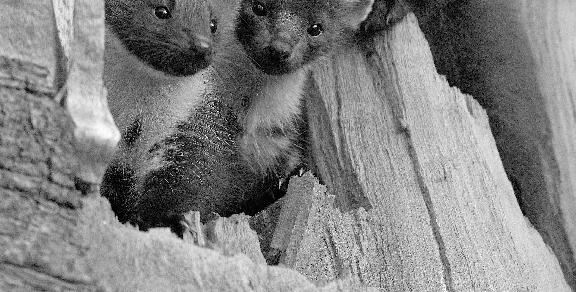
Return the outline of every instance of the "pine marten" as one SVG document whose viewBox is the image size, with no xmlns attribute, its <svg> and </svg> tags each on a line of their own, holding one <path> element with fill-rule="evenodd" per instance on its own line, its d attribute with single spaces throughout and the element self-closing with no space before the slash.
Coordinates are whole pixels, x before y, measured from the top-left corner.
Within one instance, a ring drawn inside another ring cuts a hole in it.
<svg viewBox="0 0 576 292">
<path fill-rule="evenodd" d="M 373 0 L 242 0 L 235 8 L 234 18 L 218 20 L 219 49 L 215 52 L 213 64 L 206 75 L 206 91 L 195 105 L 178 106 L 189 114 L 157 138 L 152 145 L 132 151 L 139 156 L 121 160 L 110 167 L 103 189 L 111 189 L 124 184 L 130 187 L 124 191 L 126 197 L 121 208 L 115 210 L 121 219 L 138 225 L 143 229 L 174 224 L 189 210 L 200 210 L 202 217 L 214 211 L 222 216 L 249 211 L 271 199 L 270 195 L 280 179 L 286 176 L 302 163 L 303 155 L 301 135 L 306 128 L 302 118 L 302 104 L 303 88 L 308 76 L 308 68 L 317 60 L 330 54 L 333 49 L 350 41 L 371 10 Z M 141 147 L 144 143 L 133 143 L 134 147 Z"/>
<path fill-rule="evenodd" d="M 143 170 L 152 162 L 145 158 L 149 148 L 190 114 L 189 110 L 199 103 L 203 87 L 202 71 L 208 67 L 212 59 L 213 45 L 216 39 L 217 20 L 207 0 L 105 0 L 105 25 L 106 29 L 104 79 L 108 92 L 109 107 L 122 136 L 118 149 L 111 166 L 107 170 L 100 192 L 109 199 L 113 209 L 121 221 L 126 221 L 127 210 L 132 210 L 136 197 L 130 194 L 133 183 L 129 180 Z"/>
</svg>

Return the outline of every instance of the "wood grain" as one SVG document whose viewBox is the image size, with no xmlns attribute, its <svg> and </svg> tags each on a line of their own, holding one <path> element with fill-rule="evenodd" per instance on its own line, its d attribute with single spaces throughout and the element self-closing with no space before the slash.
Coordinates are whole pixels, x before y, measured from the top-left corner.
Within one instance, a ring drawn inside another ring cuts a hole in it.
<svg viewBox="0 0 576 292">
<path fill-rule="evenodd" d="M 493 134 L 507 174 L 512 183 L 522 211 L 540 233 L 545 241 L 553 250 L 562 266 L 566 281 L 576 290 L 576 201 L 575 196 L 576 170 L 575 166 L 576 140 L 575 113 L 576 70 L 576 2 L 567 0 L 536 1 L 473 1 L 452 5 L 434 20 L 422 27 L 431 44 L 435 62 L 440 73 L 446 75 L 451 84 L 474 96 L 487 111 Z"/>
<path fill-rule="evenodd" d="M 298 204 L 295 226 L 300 226 L 287 246 L 299 244 L 299 248 L 288 248 L 284 262 L 314 279 L 328 280 L 348 271 L 363 284 L 380 287 L 394 291 L 417 290 L 453 291 L 482 290 L 495 291 L 516 290 L 569 291 L 557 260 L 537 233 L 523 217 L 499 158 L 484 110 L 471 98 L 448 86 L 447 81 L 436 73 L 430 51 L 413 15 L 387 33 L 366 41 L 363 48 L 350 48 L 313 70 L 319 94 L 309 106 L 313 141 L 320 141 L 313 150 L 329 193 L 334 189 L 336 193 L 333 211 L 328 212 L 329 201 L 321 204 L 321 208 L 314 204 Z M 362 192 L 351 191 L 352 197 L 342 197 L 342 190 L 335 189 L 333 181 L 350 179 L 350 165 Z M 318 189 L 307 187 L 307 195 L 314 197 Z M 323 141 L 317 137 L 326 138 L 325 131 L 333 133 L 330 141 Z"/>
<path fill-rule="evenodd" d="M 96 178 L 98 165 L 87 163 L 77 144 L 79 124 L 72 113 L 74 107 L 56 100 L 62 80 L 73 80 L 69 98 L 89 98 L 75 105 L 84 110 L 101 105 L 103 93 L 99 93 L 103 29 L 102 1 L 75 0 L 74 30 L 70 57 L 79 61 L 62 71 L 56 18 L 70 10 L 54 11 L 50 1 L 9 1 L 0 3 L 0 15 L 9 20 L 1 25 L 0 64 L 0 290 L 162 291 L 179 290 L 228 291 L 337 291 L 366 290 L 357 284 L 395 291 L 497 291 L 508 290 L 569 291 L 558 261 L 539 235 L 523 217 L 501 163 L 484 110 L 469 96 L 462 94 L 435 71 L 430 50 L 412 15 L 388 32 L 366 39 L 360 46 L 348 48 L 315 68 L 308 106 L 317 168 L 327 189 L 309 175 L 292 180 L 269 247 L 284 251 L 279 261 L 291 268 L 266 266 L 245 217 L 222 219 L 209 228 L 223 253 L 191 245 L 163 229 L 143 233 L 132 227 L 119 224 L 106 201 L 91 188 L 83 188 L 77 179 L 82 165 L 92 169 Z M 538 36 L 559 36 L 539 31 L 546 25 L 527 12 L 522 23 L 532 31 L 531 43 L 545 45 L 528 48 L 537 55 L 539 74 L 535 79 L 545 93 L 558 89 L 561 97 L 572 96 L 572 83 L 557 88 L 546 76 L 566 77 L 574 67 L 556 62 L 554 56 L 570 53 L 553 45 L 565 41 Z M 521 10 L 561 15 L 564 22 L 574 21 L 573 15 L 531 2 Z M 554 153 L 570 153 L 570 133 L 559 132 L 559 140 L 552 140 Z M 551 128 L 570 129 L 569 113 L 562 112 L 561 119 L 550 122 Z M 553 197 L 560 207 L 562 217 L 570 215 L 568 196 Z M 571 173 L 569 165 L 560 163 L 563 154 L 556 157 L 555 171 L 545 175 Z M 556 103 L 543 103 L 549 116 L 572 99 L 561 99 Z M 564 182 L 566 177 L 549 176 Z M 245 250 L 252 258 L 236 252 Z M 349 279 L 330 283 L 336 278 Z"/>
</svg>

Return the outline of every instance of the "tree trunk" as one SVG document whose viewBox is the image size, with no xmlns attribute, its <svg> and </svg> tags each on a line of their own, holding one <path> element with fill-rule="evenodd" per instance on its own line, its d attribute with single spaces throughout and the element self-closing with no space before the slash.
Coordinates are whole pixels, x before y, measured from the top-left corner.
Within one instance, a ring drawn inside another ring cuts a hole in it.
<svg viewBox="0 0 576 292">
<path fill-rule="evenodd" d="M 287 198 L 280 217 L 279 228 L 270 247 L 286 251 L 280 262 L 292 267 L 316 280 L 329 280 L 349 272 L 364 284 L 396 291 L 416 290 L 453 291 L 484 290 L 495 291 L 523 290 L 544 291 L 569 291 L 557 260 L 544 243 L 539 235 L 523 217 L 498 155 L 485 112 L 473 99 L 448 86 L 444 78 L 437 75 L 428 46 L 413 16 L 386 34 L 367 41 L 362 49 L 351 48 L 315 70 L 314 77 L 318 89 L 309 106 L 312 139 L 319 172 L 333 198 L 327 197 L 312 181 L 300 189 L 306 193 Z"/>
<path fill-rule="evenodd" d="M 537 1 L 502 0 L 498 1 L 469 1 L 451 5 L 445 13 L 437 15 L 422 26 L 431 45 L 434 57 L 440 73 L 446 75 L 450 83 L 475 97 L 487 111 L 494 136 L 506 171 L 514 189 L 522 211 L 538 231 L 557 256 L 569 284 L 576 290 L 576 163 L 576 120 L 575 113 L 576 88 L 576 2 L 569 0 Z"/>
</svg>

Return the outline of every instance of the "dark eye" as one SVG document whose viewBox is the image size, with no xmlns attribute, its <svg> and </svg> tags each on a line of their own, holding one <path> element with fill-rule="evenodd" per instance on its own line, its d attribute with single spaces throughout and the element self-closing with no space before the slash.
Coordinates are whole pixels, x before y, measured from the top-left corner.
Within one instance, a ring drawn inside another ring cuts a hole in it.
<svg viewBox="0 0 576 292">
<path fill-rule="evenodd" d="M 166 6 L 159 6 L 155 8 L 155 16 L 160 19 L 167 19 L 171 18 L 171 14 L 169 10 Z"/>
<path fill-rule="evenodd" d="M 253 12 L 258 16 L 264 16 L 268 13 L 267 12 L 266 8 L 263 3 L 256 1 L 254 3 L 252 7 Z"/>
<path fill-rule="evenodd" d="M 216 19 L 212 19 L 210 22 L 210 27 L 211 33 L 215 33 L 217 31 L 218 25 L 217 21 Z"/>
<path fill-rule="evenodd" d="M 310 26 L 307 31 L 309 35 L 314 36 L 318 36 L 323 32 L 323 28 L 321 24 L 315 24 L 311 26 Z"/>
</svg>

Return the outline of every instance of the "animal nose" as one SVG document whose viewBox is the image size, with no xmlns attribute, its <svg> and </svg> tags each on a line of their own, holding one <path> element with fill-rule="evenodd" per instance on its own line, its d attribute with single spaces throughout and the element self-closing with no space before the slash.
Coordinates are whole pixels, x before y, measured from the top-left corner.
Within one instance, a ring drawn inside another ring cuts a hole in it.
<svg viewBox="0 0 576 292">
<path fill-rule="evenodd" d="M 210 55 L 212 48 L 212 44 L 211 39 L 202 35 L 197 35 L 193 37 L 193 42 L 192 46 L 199 54 Z"/>
<path fill-rule="evenodd" d="M 292 48 L 290 45 L 284 42 L 273 42 L 268 48 L 269 53 L 272 59 L 280 61 L 285 61 L 290 58 Z"/>
</svg>

